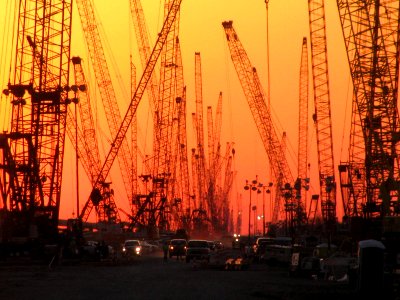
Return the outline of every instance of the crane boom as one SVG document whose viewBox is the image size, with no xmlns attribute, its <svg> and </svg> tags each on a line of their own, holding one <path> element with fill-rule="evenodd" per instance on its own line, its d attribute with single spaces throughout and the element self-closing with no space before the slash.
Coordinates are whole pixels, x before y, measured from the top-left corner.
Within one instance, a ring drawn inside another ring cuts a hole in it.
<svg viewBox="0 0 400 300">
<path fill-rule="evenodd" d="M 313 117 L 316 127 L 319 174 L 321 210 L 323 219 L 326 224 L 332 224 L 336 222 L 336 187 L 334 165 L 332 130 L 331 109 L 329 88 L 328 63 L 326 35 L 324 0 L 308 0 L 310 37 L 313 81 L 314 93 L 314 100 L 315 112 Z"/>
<path fill-rule="evenodd" d="M 205 195 L 207 191 L 206 164 L 205 151 L 204 149 L 205 145 L 204 141 L 203 106 L 202 80 L 201 57 L 200 52 L 195 52 L 195 85 L 196 115 L 196 124 L 195 129 L 197 146 L 198 154 L 198 169 L 197 173 L 198 177 L 198 187 L 200 206 L 205 210 L 207 205 L 206 202 Z"/>
<path fill-rule="evenodd" d="M 181 215 L 182 224 L 183 228 L 189 229 L 190 216 L 192 207 L 191 204 L 190 190 L 189 167 L 188 158 L 186 120 L 187 113 L 186 98 L 186 89 L 184 81 L 183 63 L 179 38 L 176 38 L 176 62 L 177 66 L 176 71 L 176 91 L 177 95 L 176 100 L 176 113 L 178 121 L 177 151 L 178 161 L 176 168 L 177 170 L 177 185 L 179 188 L 179 193 L 176 195 L 182 200 L 182 207 L 183 211 Z"/>
<path fill-rule="evenodd" d="M 101 171 L 98 175 L 93 188 L 92 195 L 97 193 L 95 191 L 101 188 L 100 178 L 106 178 L 117 155 L 120 147 L 124 139 L 129 128 L 129 126 L 136 112 L 138 106 L 148 83 L 167 38 L 169 32 L 174 23 L 175 17 L 179 11 L 182 0 L 172 0 L 170 8 L 151 54 L 148 62 L 144 70 L 141 78 L 124 117 L 111 146 L 110 150 L 102 167 Z M 94 205 L 94 204 L 91 198 L 87 200 L 84 208 L 81 213 L 80 217 L 83 218 L 90 207 Z"/>
<path fill-rule="evenodd" d="M 151 53 L 150 44 L 146 24 L 145 17 L 142 6 L 140 0 L 131 0 L 130 3 L 131 14 L 135 30 L 139 51 L 142 66 L 144 69 L 146 65 Z M 158 82 L 157 75 L 153 72 L 147 89 L 150 105 L 154 113 L 157 98 L 158 90 Z"/>
<path fill-rule="evenodd" d="M 308 174 L 308 120 L 309 112 L 308 108 L 309 92 L 309 83 L 308 60 L 308 55 L 307 38 L 303 37 L 302 46 L 299 80 L 299 124 L 298 151 L 298 186 L 296 187 L 299 201 L 299 207 L 307 207 L 307 196 Z"/>
<path fill-rule="evenodd" d="M 293 184 L 293 177 L 287 160 L 280 141 L 274 127 L 269 108 L 267 107 L 265 94 L 263 90 L 256 70 L 252 65 L 234 29 L 231 21 L 227 21 L 222 23 L 225 31 L 231 56 L 233 62 L 254 119 L 265 149 L 269 158 L 272 170 L 276 178 L 282 177 L 282 185 Z M 275 205 L 273 213 L 272 222 L 278 221 L 279 209 L 280 205 Z M 276 188 L 279 192 L 284 187 L 280 186 Z"/>
</svg>

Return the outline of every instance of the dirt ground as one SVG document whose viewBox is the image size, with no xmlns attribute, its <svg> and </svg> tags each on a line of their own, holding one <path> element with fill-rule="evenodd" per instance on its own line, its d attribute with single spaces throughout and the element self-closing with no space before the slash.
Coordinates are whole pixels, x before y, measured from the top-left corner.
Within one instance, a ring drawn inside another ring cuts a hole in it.
<svg viewBox="0 0 400 300">
<path fill-rule="evenodd" d="M 290 278 L 286 268 L 256 264 L 250 265 L 248 269 L 239 271 L 229 271 L 221 269 L 204 267 L 173 258 L 164 263 L 160 253 L 149 255 L 132 262 L 118 261 L 117 263 L 107 262 L 74 263 L 58 265 L 51 269 L 46 265 L 18 265 L 0 264 L 0 299 L 42 299 L 98 299 L 208 299 L 319 299 L 327 300 L 332 299 L 356 299 L 356 295 L 347 284 L 301 278 Z"/>
</svg>

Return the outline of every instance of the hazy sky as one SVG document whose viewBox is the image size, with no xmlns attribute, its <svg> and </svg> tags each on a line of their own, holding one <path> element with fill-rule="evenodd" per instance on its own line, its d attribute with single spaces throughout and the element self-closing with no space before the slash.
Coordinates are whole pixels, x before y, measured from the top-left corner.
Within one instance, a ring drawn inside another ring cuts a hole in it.
<svg viewBox="0 0 400 300">
<path fill-rule="evenodd" d="M 243 188 L 246 179 L 253 180 L 257 174 L 262 183 L 271 181 L 267 167 L 267 157 L 231 61 L 223 29 L 221 23 L 226 20 L 233 20 L 233 25 L 251 60 L 257 69 L 265 90 L 267 86 L 267 69 L 266 6 L 264 0 L 245 1 L 241 0 L 184 0 L 181 9 L 180 38 L 184 62 L 185 82 L 187 88 L 188 116 L 195 111 L 194 100 L 194 52 L 200 52 L 202 60 L 204 115 L 208 106 L 212 106 L 214 113 L 219 92 L 223 91 L 223 129 L 221 141 L 223 145 L 227 142 L 235 142 L 235 155 L 234 166 L 237 173 L 231 200 L 234 206 L 241 197 L 244 216 L 248 213 L 248 194 Z M 291 0 L 270 0 L 268 9 L 269 25 L 271 103 L 279 137 L 285 130 L 288 137 L 288 159 L 292 167 L 293 177 L 297 176 L 296 162 L 297 158 L 298 97 L 300 61 L 302 39 L 309 36 L 307 1 Z M 347 145 L 349 137 L 349 113 L 351 97 L 350 79 L 337 9 L 334 1 L 326 1 L 329 66 L 329 74 L 332 110 L 335 158 L 335 171 L 339 162 L 347 159 Z M 130 20 L 129 1 L 95 0 L 95 6 L 107 39 L 107 44 L 121 74 L 120 85 L 115 79 L 114 86 L 121 98 L 120 108 L 123 115 L 129 99 L 119 93 L 122 85 L 129 92 L 129 55 L 132 53 L 139 77 L 141 72 L 133 26 Z M 71 216 L 75 201 L 75 184 L 73 163 L 66 163 L 61 208 L 61 217 L 66 218 Z M 163 14 L 162 1 L 142 0 L 152 44 L 155 40 L 155 36 L 161 27 Z M 310 94 L 310 105 L 309 134 L 312 194 L 318 193 L 316 147 L 315 129 L 312 122 L 313 98 Z M 79 55 L 88 63 L 88 56 L 83 39 L 79 16 L 76 5 L 74 9 L 72 56 Z M 147 98 L 144 98 L 138 113 L 140 130 L 139 142 L 142 153 L 151 154 L 151 142 L 145 140 L 149 120 L 146 105 Z M 87 184 L 82 183 L 80 195 L 81 202 L 86 201 L 89 191 Z M 15 1 L 7 0 L 2 2 L 0 9 L 0 20 L 4 19 L 6 5 Z M 121 206 L 127 208 L 124 192 L 116 190 Z M 4 87 L 8 80 L 1 66 L 0 81 Z M 4 53 L 4 32 L 0 32 L 2 57 Z M 70 150 L 65 159 L 69 162 L 74 159 L 74 154 Z M 191 116 L 188 120 L 188 130 L 192 133 Z M 193 141 L 189 140 L 189 149 L 195 146 Z M 108 150 L 107 141 L 103 141 L 104 149 Z M 339 214 L 341 210 L 341 201 L 338 196 Z M 338 173 L 335 180 L 339 182 Z M 109 61 L 110 68 L 114 65 Z M 82 170 L 80 175 L 85 176 Z M 247 222 L 245 217 L 243 223 Z"/>
</svg>

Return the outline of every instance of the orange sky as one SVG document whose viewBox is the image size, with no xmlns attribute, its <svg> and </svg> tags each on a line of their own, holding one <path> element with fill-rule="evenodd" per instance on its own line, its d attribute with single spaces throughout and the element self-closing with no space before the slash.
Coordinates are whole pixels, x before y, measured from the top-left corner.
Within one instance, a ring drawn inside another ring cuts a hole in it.
<svg viewBox="0 0 400 300">
<path fill-rule="evenodd" d="M 247 224 L 248 192 L 244 193 L 243 187 L 246 179 L 253 180 L 257 174 L 260 180 L 265 183 L 271 181 L 267 167 L 267 157 L 231 61 L 221 22 L 227 20 L 233 20 L 233 25 L 266 89 L 267 75 L 266 34 L 266 6 L 263 0 L 252 1 L 234 0 L 183 0 L 181 11 L 180 38 L 184 62 L 185 80 L 188 91 L 188 116 L 195 111 L 194 100 L 194 52 L 201 52 L 202 62 L 204 110 L 211 105 L 215 109 L 219 92 L 223 91 L 223 122 L 222 143 L 234 141 L 236 150 L 234 166 L 237 172 L 231 199 L 236 208 L 237 199 L 241 196 L 244 215 L 243 224 Z M 279 129 L 278 136 L 286 130 L 288 138 L 288 160 L 292 167 L 293 176 L 296 177 L 298 109 L 298 93 L 301 45 L 303 36 L 309 37 L 307 1 L 291 0 L 269 0 L 269 36 L 270 50 L 271 100 L 276 125 Z M 333 124 L 335 160 L 335 171 L 340 161 L 346 160 L 349 122 L 349 112 L 351 100 L 350 78 L 336 4 L 332 1 L 326 1 L 330 88 Z M 120 100 L 120 110 L 123 115 L 129 100 L 121 91 L 120 85 L 129 92 L 129 54 L 132 53 L 140 77 L 141 71 L 133 27 L 130 21 L 128 1 L 95 0 L 95 6 L 106 36 L 108 45 L 122 76 L 121 85 L 115 79 L 114 85 Z M 75 158 L 71 146 L 67 145 L 61 209 L 61 218 L 69 218 L 75 210 L 75 171 L 72 162 Z M 153 43 L 161 25 L 163 12 L 160 6 L 163 1 L 147 0 L 142 2 Z M 89 60 L 82 35 L 80 22 L 76 6 L 74 8 L 72 56 L 81 56 L 88 64 Z M 146 97 L 140 104 L 138 113 L 140 130 L 139 143 L 142 153 L 151 154 L 151 141 L 145 139 L 148 119 Z M 310 154 L 312 194 L 318 193 L 316 147 L 315 129 L 312 124 L 310 111 Z M 90 189 L 85 178 L 81 178 L 80 191 L 81 206 L 88 197 Z M 117 205 L 127 209 L 128 205 L 123 191 L 118 189 L 116 184 Z M 4 87 L 9 79 L 2 61 L 0 81 Z M 6 5 L 15 1 L 6 0 L 0 6 L 0 20 L 4 19 L 3 13 L 7 11 Z M 118 172 L 114 170 L 112 176 L 115 183 L 119 181 Z M 110 149 L 105 138 L 102 143 L 105 152 Z M 189 135 L 193 131 L 190 117 L 188 123 Z M 4 44 L 4 32 L 0 32 L 0 41 Z M 339 214 L 341 217 L 341 201 L 338 196 Z M 101 128 L 107 136 L 105 121 Z M 3 46 L 0 53 L 3 60 L 5 50 Z M 310 110 L 313 110 L 312 98 L 310 94 Z M 188 148 L 195 147 L 192 141 Z M 112 70 L 112 64 L 110 60 L 108 65 Z M 81 169 L 81 177 L 86 176 Z M 339 182 L 338 173 L 335 180 Z M 246 233 L 246 226 L 242 229 Z"/>
</svg>

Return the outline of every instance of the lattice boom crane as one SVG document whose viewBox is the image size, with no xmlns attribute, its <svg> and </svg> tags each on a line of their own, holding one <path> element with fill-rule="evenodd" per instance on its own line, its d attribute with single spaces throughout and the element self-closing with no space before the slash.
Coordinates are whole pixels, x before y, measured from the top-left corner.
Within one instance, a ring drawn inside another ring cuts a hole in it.
<svg viewBox="0 0 400 300">
<path fill-rule="evenodd" d="M 159 34 L 156 42 L 142 76 L 139 82 L 121 125 L 112 144 L 101 170 L 97 177 L 96 183 L 93 188 L 93 192 L 101 188 L 101 178 L 106 178 L 118 153 L 120 147 L 125 137 L 138 106 L 141 100 L 161 52 L 164 45 L 167 39 L 168 34 L 171 28 L 174 24 L 175 19 L 179 11 L 182 0 L 173 0 L 171 3 L 162 28 Z M 94 204 L 91 198 L 89 198 L 86 203 L 80 217 L 83 218 L 85 213 L 91 209 Z M 138 212 L 134 219 L 137 219 L 142 215 Z M 142 207 L 148 204 L 146 203 Z"/>
<path fill-rule="evenodd" d="M 2 204 L 0 233 L 2 242 L 12 241 L 13 238 L 20 238 L 29 241 L 35 240 L 41 243 L 57 243 L 59 209 L 60 203 L 67 110 L 69 102 L 67 91 L 63 88 L 68 86 L 70 54 L 72 1 L 65 0 L 45 1 L 24 0 L 18 1 L 17 28 L 16 37 L 12 40 L 16 41 L 15 64 L 10 75 L 8 87 L 3 93 L 11 96 L 12 115 L 9 133 L 0 134 L 0 154 L 2 158 L 0 182 Z"/>
<path fill-rule="evenodd" d="M 326 36 L 324 0 L 308 0 L 309 14 L 310 41 L 311 45 L 312 71 L 313 79 L 315 112 L 313 118 L 316 126 L 317 136 L 318 162 L 319 168 L 320 195 L 322 216 L 324 221 L 328 226 L 336 222 L 336 187 L 333 150 L 332 127 L 329 86 L 328 73 L 328 61 Z"/>
<path fill-rule="evenodd" d="M 388 0 L 372 1 L 337 0 L 338 7 L 353 83 L 353 106 L 357 108 L 353 112 L 359 121 L 356 125 L 362 129 L 363 149 L 354 142 L 350 145 L 351 153 L 349 165 L 343 167 L 343 174 L 347 166 L 348 178 L 347 182 L 351 189 L 345 203 L 346 213 L 350 216 L 364 216 L 368 218 L 375 217 L 399 215 L 399 149 L 398 145 L 399 139 L 398 88 L 400 41 L 399 36 L 399 1 Z M 363 165 L 357 164 L 361 155 L 366 159 Z M 353 138 L 359 131 L 352 131 Z M 362 199 L 357 194 L 367 197 Z"/>
<path fill-rule="evenodd" d="M 234 29 L 231 21 L 227 21 L 222 23 L 226 36 L 231 56 L 233 62 L 254 119 L 265 149 L 269 158 L 272 170 L 276 178 L 282 177 L 282 186 L 277 187 L 279 191 L 287 188 L 294 183 L 291 171 L 280 141 L 274 127 L 269 108 L 266 103 L 266 97 L 263 90 L 256 70 L 252 65 Z M 276 201 L 274 208 L 272 222 L 277 222 L 280 210 L 280 202 Z"/>
</svg>

